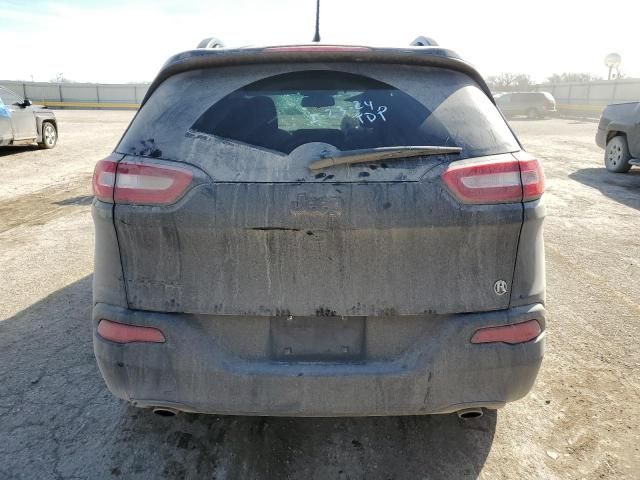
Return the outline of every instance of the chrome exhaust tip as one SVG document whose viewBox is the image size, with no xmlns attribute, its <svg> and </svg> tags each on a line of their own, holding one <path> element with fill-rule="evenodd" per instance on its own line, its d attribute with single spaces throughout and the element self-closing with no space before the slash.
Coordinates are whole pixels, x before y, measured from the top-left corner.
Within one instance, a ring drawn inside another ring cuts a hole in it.
<svg viewBox="0 0 640 480">
<path fill-rule="evenodd" d="M 483 416 L 483 412 L 482 408 L 468 408 L 466 409 L 460 410 L 456 412 L 458 417 L 459 418 L 465 420 L 473 419 L 482 417 Z"/>
<path fill-rule="evenodd" d="M 152 410 L 154 414 L 164 417 L 172 417 L 178 414 L 178 410 L 168 407 L 154 407 Z"/>
</svg>

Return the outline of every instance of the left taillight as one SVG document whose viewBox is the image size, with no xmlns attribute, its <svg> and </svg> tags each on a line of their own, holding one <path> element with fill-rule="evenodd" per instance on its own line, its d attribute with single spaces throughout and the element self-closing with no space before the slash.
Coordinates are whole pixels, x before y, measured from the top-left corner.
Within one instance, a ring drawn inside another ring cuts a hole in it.
<svg viewBox="0 0 640 480">
<path fill-rule="evenodd" d="M 534 200 L 540 197 L 544 191 L 544 175 L 539 161 L 525 152 L 518 152 L 511 156 L 498 159 L 485 159 L 455 162 L 449 165 L 442 175 L 442 180 L 450 191 L 461 203 L 476 204 L 486 204 L 509 203 Z"/>
<path fill-rule="evenodd" d="M 116 174 L 117 160 L 110 157 L 105 158 L 105 159 L 98 161 L 94 169 L 92 184 L 94 196 L 99 200 L 106 202 L 113 202 L 114 189 Z"/>
<path fill-rule="evenodd" d="M 139 162 L 121 161 L 120 163 L 112 158 L 107 158 L 97 163 L 94 171 L 93 182 L 93 188 L 94 194 L 99 200 L 107 202 L 161 205 L 167 205 L 173 203 L 182 196 L 193 180 L 193 174 L 189 169 L 171 165 L 151 164 Z"/>
</svg>

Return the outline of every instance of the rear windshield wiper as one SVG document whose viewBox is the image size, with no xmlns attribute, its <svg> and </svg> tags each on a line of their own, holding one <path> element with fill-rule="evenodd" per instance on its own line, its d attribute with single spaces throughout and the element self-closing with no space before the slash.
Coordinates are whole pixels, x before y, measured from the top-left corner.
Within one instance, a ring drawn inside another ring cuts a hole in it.
<svg viewBox="0 0 640 480">
<path fill-rule="evenodd" d="M 315 170 L 333 166 L 348 164 L 364 163 L 383 160 L 388 160 L 419 156 L 461 153 L 462 148 L 458 147 L 440 146 L 394 146 L 392 147 L 383 147 L 364 149 L 333 152 L 328 152 L 321 154 L 319 159 L 314 161 L 308 165 L 308 169 Z"/>
</svg>

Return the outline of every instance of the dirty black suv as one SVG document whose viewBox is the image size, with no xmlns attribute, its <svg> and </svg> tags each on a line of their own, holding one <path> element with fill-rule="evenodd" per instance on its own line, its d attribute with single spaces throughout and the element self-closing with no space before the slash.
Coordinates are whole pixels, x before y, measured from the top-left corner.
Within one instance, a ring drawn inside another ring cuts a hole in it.
<svg viewBox="0 0 640 480">
<path fill-rule="evenodd" d="M 166 62 L 113 154 L 97 163 L 93 180 L 96 241 L 93 320 L 95 353 L 105 381 L 115 396 L 166 415 L 181 411 L 227 414 L 314 416 L 415 414 L 459 412 L 471 417 L 524 396 L 532 387 L 542 359 L 545 333 L 542 174 L 540 163 L 523 149 L 498 110 L 481 75 L 450 50 L 432 46 L 395 49 L 314 44 L 250 49 L 200 49 L 179 54 Z"/>
</svg>

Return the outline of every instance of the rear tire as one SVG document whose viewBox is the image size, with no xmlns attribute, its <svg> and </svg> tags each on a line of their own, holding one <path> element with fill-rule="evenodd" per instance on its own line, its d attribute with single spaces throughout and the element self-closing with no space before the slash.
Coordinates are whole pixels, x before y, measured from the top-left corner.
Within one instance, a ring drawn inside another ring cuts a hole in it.
<svg viewBox="0 0 640 480">
<path fill-rule="evenodd" d="M 607 170 L 614 173 L 625 173 L 629 171 L 631 167 L 629 161 L 631 157 L 625 136 L 619 135 L 610 139 L 606 146 L 604 159 Z"/>
<path fill-rule="evenodd" d="M 38 144 L 39 148 L 44 149 L 50 149 L 54 148 L 57 142 L 58 136 L 57 128 L 53 122 L 46 121 L 42 125 L 42 141 Z"/>
</svg>

